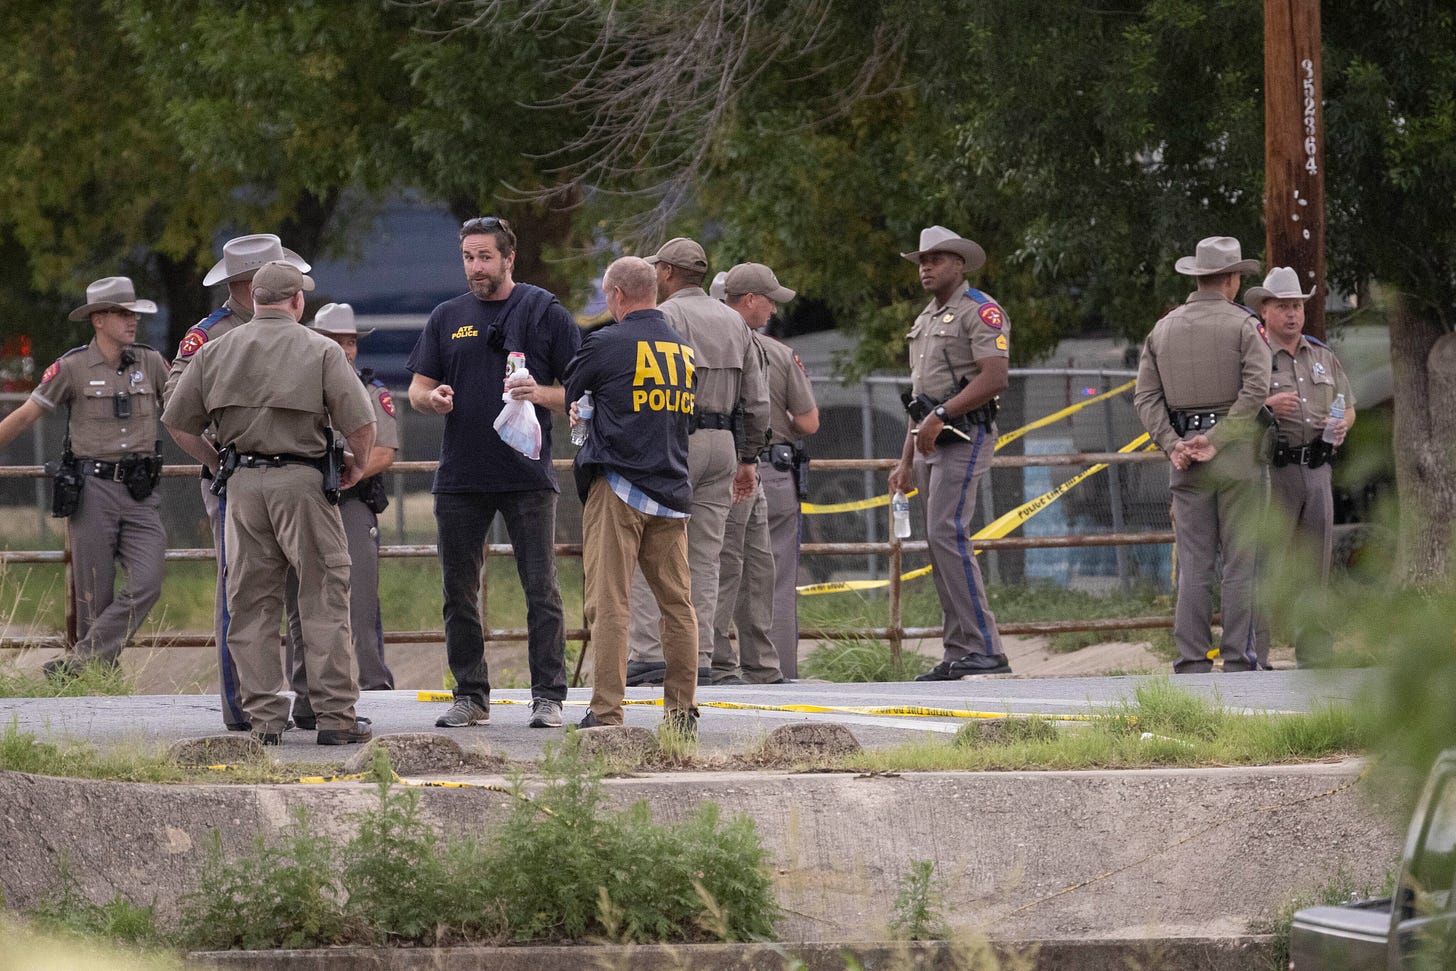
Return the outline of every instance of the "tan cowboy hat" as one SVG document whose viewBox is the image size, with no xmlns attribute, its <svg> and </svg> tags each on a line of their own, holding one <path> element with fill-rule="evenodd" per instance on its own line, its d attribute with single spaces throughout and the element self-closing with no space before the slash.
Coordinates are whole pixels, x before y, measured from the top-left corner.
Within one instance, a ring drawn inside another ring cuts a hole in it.
<svg viewBox="0 0 1456 971">
<path fill-rule="evenodd" d="M 1278 267 L 1271 270 L 1262 285 L 1249 288 L 1244 294 L 1244 304 L 1257 311 L 1265 301 L 1290 299 L 1306 300 L 1314 295 L 1316 288 L 1312 286 L 1311 292 L 1305 293 L 1301 291 L 1297 272 L 1291 267 Z"/>
<path fill-rule="evenodd" d="M 312 326 L 318 332 L 331 335 L 353 335 L 361 338 L 373 332 L 373 328 L 361 331 L 356 328 L 355 316 L 352 306 L 347 303 L 334 303 L 330 302 L 320 307 L 316 312 Z"/>
<path fill-rule="evenodd" d="M 204 286 L 247 279 L 266 263 L 278 261 L 289 263 L 306 274 L 311 268 L 310 264 L 296 253 L 282 245 L 278 236 L 271 234 L 254 234 L 231 239 L 223 245 L 223 258 L 208 272 L 203 281 Z"/>
<path fill-rule="evenodd" d="M 1259 272 L 1259 263 L 1255 259 L 1241 259 L 1241 246 L 1236 238 L 1224 236 L 1202 238 L 1198 244 L 1194 256 L 1179 258 L 1175 264 L 1176 273 L 1196 277 L 1230 273 L 1246 274 Z"/>
<path fill-rule="evenodd" d="M 726 296 L 737 296 L 752 293 L 760 294 L 779 304 L 787 303 L 795 298 L 797 292 L 781 285 L 772 270 L 766 265 L 759 263 L 743 263 L 732 267 L 726 275 L 724 287 Z"/>
<path fill-rule="evenodd" d="M 133 284 L 130 278 L 121 276 L 104 278 L 89 285 L 86 292 L 87 303 L 69 313 L 68 319 L 74 321 L 87 320 L 91 313 L 104 309 L 117 308 L 139 313 L 156 314 L 158 308 L 153 301 L 136 298 Z"/>
<path fill-rule="evenodd" d="M 900 254 L 904 259 L 917 264 L 922 255 L 933 252 L 947 252 L 959 256 L 964 260 L 966 272 L 972 272 L 983 266 L 987 257 L 982 247 L 974 241 L 964 238 L 942 226 L 934 225 L 920 231 L 918 250 Z"/>
</svg>

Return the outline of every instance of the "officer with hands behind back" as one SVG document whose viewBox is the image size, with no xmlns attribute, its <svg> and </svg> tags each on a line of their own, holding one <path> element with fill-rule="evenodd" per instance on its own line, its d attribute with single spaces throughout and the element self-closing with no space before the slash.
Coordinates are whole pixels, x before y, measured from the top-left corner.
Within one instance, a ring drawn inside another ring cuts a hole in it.
<svg viewBox="0 0 1456 971">
<path fill-rule="evenodd" d="M 90 344 L 69 351 L 48 367 L 29 399 L 0 423 L 0 449 L 58 406 L 66 406 L 67 425 L 65 453 L 55 467 L 55 516 L 68 517 L 78 638 L 71 654 L 45 663 L 48 677 L 73 677 L 85 664 L 117 665 L 121 650 L 160 596 L 166 540 L 160 514 L 160 496 L 155 493 L 162 467 L 157 428 L 167 370 L 165 358 L 148 346 L 135 343 L 139 314 L 158 311 L 153 301 L 137 299 L 130 278 L 109 276 L 87 287 L 87 302 L 69 314 L 70 321 L 89 321 L 95 333 Z M 119 559 L 127 578 L 119 595 L 114 591 L 115 565 Z"/>
</svg>

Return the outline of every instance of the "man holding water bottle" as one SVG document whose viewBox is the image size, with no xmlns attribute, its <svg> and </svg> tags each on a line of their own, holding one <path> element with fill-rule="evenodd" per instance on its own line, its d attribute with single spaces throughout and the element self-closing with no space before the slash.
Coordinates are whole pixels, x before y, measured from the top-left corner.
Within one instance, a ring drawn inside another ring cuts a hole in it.
<svg viewBox="0 0 1456 971">
<path fill-rule="evenodd" d="M 466 220 L 459 232 L 462 261 L 470 291 L 435 307 L 407 364 L 414 374 L 409 391 L 410 405 L 417 411 L 446 416 L 438 473 L 433 486 L 443 580 L 443 612 L 448 662 L 456 683 L 453 706 L 435 722 L 438 727 L 458 728 L 488 722 L 490 688 L 479 605 L 480 574 L 488 531 L 498 512 L 504 520 L 527 603 L 528 661 L 532 684 L 531 727 L 560 727 L 566 690 L 564 617 L 554 554 L 556 504 L 559 487 L 551 462 L 550 412 L 566 413 L 565 393 L 557 384 L 580 345 L 580 332 L 574 320 L 549 291 L 511 279 L 517 239 L 506 220 L 491 216 Z M 540 457 L 531 460 L 504 442 L 492 427 L 502 408 L 510 353 L 521 352 L 530 377 L 513 379 L 509 395 L 535 404 L 541 432 Z"/>
</svg>

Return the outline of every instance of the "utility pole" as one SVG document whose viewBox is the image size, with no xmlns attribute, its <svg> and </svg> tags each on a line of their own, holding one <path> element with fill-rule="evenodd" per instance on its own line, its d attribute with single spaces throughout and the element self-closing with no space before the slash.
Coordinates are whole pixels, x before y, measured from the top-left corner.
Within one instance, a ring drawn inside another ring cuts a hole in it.
<svg viewBox="0 0 1456 971">
<path fill-rule="evenodd" d="M 1325 338 L 1324 306 L 1326 298 L 1325 225 L 1320 0 L 1265 0 L 1265 155 L 1266 267 L 1291 266 L 1298 272 L 1305 292 L 1313 285 L 1319 288 L 1307 305 L 1304 332 L 1321 340 Z"/>
</svg>

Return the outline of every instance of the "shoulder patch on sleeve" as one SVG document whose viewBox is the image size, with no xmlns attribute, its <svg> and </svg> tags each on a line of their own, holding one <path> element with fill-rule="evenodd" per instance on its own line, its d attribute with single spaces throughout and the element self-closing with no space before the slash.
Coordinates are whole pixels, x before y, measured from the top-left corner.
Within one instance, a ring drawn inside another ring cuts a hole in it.
<svg viewBox="0 0 1456 971">
<path fill-rule="evenodd" d="M 982 305 L 978 313 L 979 318 L 988 326 L 994 329 L 1001 329 L 1004 325 L 1005 320 L 1003 310 L 996 304 L 993 302 Z"/>
<path fill-rule="evenodd" d="M 58 374 L 60 367 L 60 360 L 58 359 L 46 368 L 41 377 L 39 384 L 44 385 L 51 381 Z"/>
<path fill-rule="evenodd" d="M 1257 324 L 1256 329 L 1260 337 L 1266 345 L 1269 345 L 1269 340 L 1267 336 L 1266 326 L 1261 320 Z"/>
<path fill-rule="evenodd" d="M 395 417 L 396 413 L 391 393 L 382 383 L 376 381 L 375 383 L 380 385 L 380 390 L 378 393 L 378 399 L 381 406 L 388 416 Z"/>
<path fill-rule="evenodd" d="M 791 350 L 792 359 L 794 363 L 799 369 L 803 373 L 807 376 L 807 369 L 806 369 L 797 353 Z"/>
<path fill-rule="evenodd" d="M 185 334 L 178 348 L 177 357 L 190 358 L 207 342 L 207 332 L 199 327 L 194 327 Z"/>
<path fill-rule="evenodd" d="M 1005 334 L 1003 333 L 997 335 L 995 339 L 995 346 L 998 350 L 1005 351 L 1009 351 L 1009 343 Z"/>
</svg>

